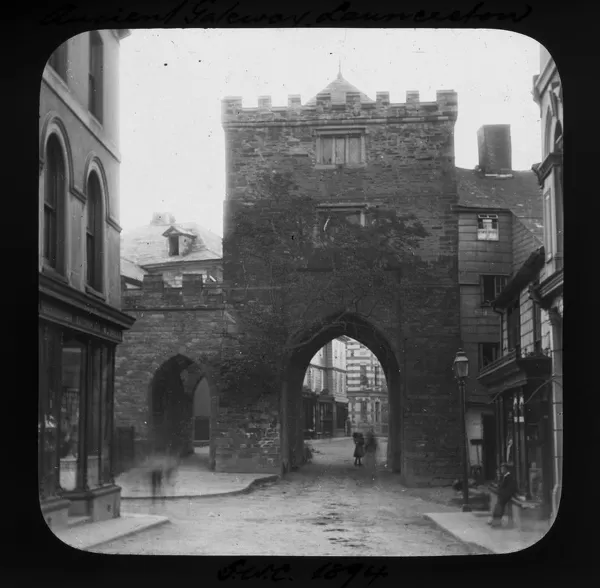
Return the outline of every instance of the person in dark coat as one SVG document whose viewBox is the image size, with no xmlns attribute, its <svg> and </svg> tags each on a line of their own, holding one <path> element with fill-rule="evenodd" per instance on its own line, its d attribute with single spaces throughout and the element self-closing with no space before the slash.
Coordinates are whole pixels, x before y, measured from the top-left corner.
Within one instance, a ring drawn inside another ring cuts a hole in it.
<svg viewBox="0 0 600 588">
<path fill-rule="evenodd" d="M 500 473 L 500 478 L 498 486 L 498 499 L 493 511 L 491 521 L 488 523 L 494 528 L 500 528 L 503 516 L 505 512 L 506 506 L 514 495 L 517 489 L 516 481 L 509 468 L 509 464 L 505 462 L 501 464 Z"/>
<path fill-rule="evenodd" d="M 354 463 L 355 466 L 362 466 L 361 460 L 364 455 L 364 446 L 365 442 L 363 434 L 356 431 L 353 435 L 353 439 L 355 444 L 354 457 L 355 458 Z"/>
</svg>

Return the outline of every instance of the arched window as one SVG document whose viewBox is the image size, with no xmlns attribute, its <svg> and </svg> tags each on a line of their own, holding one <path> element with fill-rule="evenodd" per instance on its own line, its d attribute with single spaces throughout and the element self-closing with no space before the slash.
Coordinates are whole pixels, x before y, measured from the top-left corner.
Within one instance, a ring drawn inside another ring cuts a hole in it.
<svg viewBox="0 0 600 588">
<path fill-rule="evenodd" d="M 560 152 L 562 151 L 563 137 L 562 126 L 560 122 L 561 121 L 557 121 L 555 128 L 554 137 L 554 144 L 553 142 L 554 151 Z"/>
<path fill-rule="evenodd" d="M 100 123 L 102 122 L 103 114 L 103 45 L 100 33 L 96 31 L 91 31 L 89 39 L 89 61 L 88 84 L 88 109 Z"/>
<path fill-rule="evenodd" d="M 88 285 L 96 291 L 101 292 L 103 287 L 102 278 L 102 208 L 101 204 L 102 200 L 102 196 L 100 184 L 97 174 L 92 172 L 88 179 L 87 195 L 86 236 L 86 280 Z"/>
<path fill-rule="evenodd" d="M 62 218 L 65 201 L 65 162 L 60 144 L 57 138 L 53 135 L 48 139 L 46 151 L 46 168 L 44 194 L 43 246 L 43 257 L 46 264 L 57 271 L 62 272 L 64 269 L 62 261 Z"/>
</svg>

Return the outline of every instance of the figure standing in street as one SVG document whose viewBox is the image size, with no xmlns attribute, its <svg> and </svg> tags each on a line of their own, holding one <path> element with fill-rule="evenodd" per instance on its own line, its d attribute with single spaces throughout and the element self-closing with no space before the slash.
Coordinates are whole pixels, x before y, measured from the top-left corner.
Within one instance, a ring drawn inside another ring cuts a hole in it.
<svg viewBox="0 0 600 588">
<path fill-rule="evenodd" d="M 378 443 L 375 435 L 373 429 L 370 429 L 367 433 L 366 437 L 365 446 L 365 456 L 367 468 L 374 481 L 375 478 L 377 462 L 377 457 Z"/>
<path fill-rule="evenodd" d="M 509 463 L 503 462 L 500 469 L 500 479 L 498 487 L 498 499 L 493 511 L 491 520 L 487 522 L 494 528 L 500 528 L 502 524 L 502 518 L 503 518 L 506 506 L 510 501 L 517 489 L 516 482 L 509 468 Z"/>
<path fill-rule="evenodd" d="M 354 457 L 354 466 L 362 466 L 361 460 L 364 455 L 364 445 L 365 441 L 362 433 L 356 432 L 353 435 L 353 439 L 355 444 Z"/>
</svg>

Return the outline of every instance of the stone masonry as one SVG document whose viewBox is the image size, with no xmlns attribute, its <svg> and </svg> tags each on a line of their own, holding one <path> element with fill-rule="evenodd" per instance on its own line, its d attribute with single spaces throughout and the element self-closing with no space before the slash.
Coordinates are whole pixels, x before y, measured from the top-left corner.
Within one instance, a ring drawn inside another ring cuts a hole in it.
<svg viewBox="0 0 600 588">
<path fill-rule="evenodd" d="M 375 101 L 369 99 L 339 77 L 336 92 L 321 92 L 313 103 L 302 105 L 298 96 L 290 96 L 287 107 L 273 107 L 269 97 L 260 97 L 258 108 L 244 108 L 240 98 L 223 99 L 222 119 L 226 138 L 227 184 L 225 216 L 224 279 L 238 301 L 244 285 L 235 243 L 235 227 L 231 221 L 235 208 L 257 198 L 250 186 L 260 171 L 290 172 L 299 190 L 323 204 L 343 203 L 391 208 L 401 215 L 413 212 L 428 232 L 411 263 L 403 266 L 397 307 L 386 309 L 386 313 L 368 319 L 383 335 L 396 360 L 388 365 L 401 366 L 390 388 L 390 437 L 392 467 L 410 484 L 444 484 L 458 473 L 460 461 L 460 434 L 457 392 L 451 369 L 453 358 L 460 345 L 459 294 L 457 258 L 458 240 L 458 218 L 451 208 L 458 202 L 454 161 L 454 125 L 457 115 L 457 97 L 454 91 L 438 91 L 435 102 L 420 102 L 418 92 L 407 92 L 406 103 L 391 103 L 388 92 L 378 92 Z M 325 134 L 353 133 L 361 137 L 362 156 L 356 165 L 326 165 L 319 158 L 319 140 Z M 241 437 L 229 436 L 226 441 L 229 460 L 249 450 Z M 244 423 L 244 410 L 238 406 L 231 408 L 230 431 Z M 267 214 L 265 206 L 247 207 L 247 214 Z M 242 304 L 233 302 L 237 313 L 244 313 Z M 279 408 L 273 400 L 270 409 L 274 415 Z M 284 437 L 294 444 L 292 430 Z M 273 465 L 280 457 L 273 451 Z M 291 421 L 299 420 L 299 415 L 292 415 Z M 299 403 L 290 402 L 290 410 Z"/>
</svg>

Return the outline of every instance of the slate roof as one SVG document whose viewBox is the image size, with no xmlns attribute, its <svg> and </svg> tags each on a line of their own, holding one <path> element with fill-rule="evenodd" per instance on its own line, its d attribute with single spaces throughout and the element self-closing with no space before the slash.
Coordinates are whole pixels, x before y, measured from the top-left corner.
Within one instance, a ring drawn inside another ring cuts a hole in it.
<svg viewBox="0 0 600 588">
<path fill-rule="evenodd" d="M 356 92 L 360 93 L 361 103 L 373 103 L 374 101 L 349 82 L 339 73 L 336 79 L 318 93 L 331 93 L 331 104 L 344 104 L 346 101 L 346 92 Z M 306 105 L 311 106 L 316 105 L 316 96 L 307 101 Z"/>
<path fill-rule="evenodd" d="M 185 261 L 200 261 L 218 259 L 222 258 L 222 238 L 196 223 L 187 223 L 162 222 L 145 225 L 128 231 L 124 231 L 121 235 L 121 257 L 142 267 L 147 265 Z M 163 234 L 172 227 L 196 236 L 193 242 L 190 252 L 185 255 L 173 256 L 168 255 L 167 237 Z"/>
<path fill-rule="evenodd" d="M 121 257 L 120 275 L 129 278 L 136 280 L 143 281 L 143 277 L 147 272 L 141 267 L 130 260 L 125 258 Z"/>
<path fill-rule="evenodd" d="M 460 206 L 488 208 L 502 208 L 509 209 L 538 239 L 543 240 L 543 205 L 541 191 L 536 177 L 533 171 L 512 171 L 513 178 L 502 178 L 486 177 L 477 171 L 456 167 L 458 197 Z"/>
</svg>

